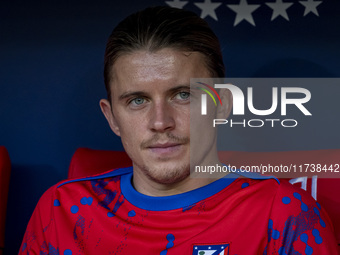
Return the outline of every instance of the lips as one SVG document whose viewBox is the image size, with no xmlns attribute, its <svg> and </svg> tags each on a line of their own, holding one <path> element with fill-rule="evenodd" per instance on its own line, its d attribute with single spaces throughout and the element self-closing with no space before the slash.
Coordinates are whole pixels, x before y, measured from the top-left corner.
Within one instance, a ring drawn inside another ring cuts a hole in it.
<svg viewBox="0 0 340 255">
<path fill-rule="evenodd" d="M 159 154 L 170 154 L 179 151 L 182 145 L 183 144 L 177 143 L 157 143 L 148 147 L 149 150 L 154 153 Z"/>
</svg>

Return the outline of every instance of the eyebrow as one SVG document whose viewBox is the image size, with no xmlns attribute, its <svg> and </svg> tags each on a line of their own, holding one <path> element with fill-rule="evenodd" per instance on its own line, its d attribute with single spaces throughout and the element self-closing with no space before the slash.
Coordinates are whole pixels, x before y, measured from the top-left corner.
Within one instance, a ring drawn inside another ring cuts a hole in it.
<svg viewBox="0 0 340 255">
<path fill-rule="evenodd" d="M 150 93 L 147 93 L 143 91 L 135 91 L 131 92 L 127 91 L 129 92 L 125 92 L 119 96 L 119 100 L 125 100 L 126 98 L 135 97 L 143 97 L 148 95 Z M 173 93 L 177 91 L 184 90 L 190 90 L 190 85 L 180 85 L 175 87 L 174 87 L 168 90 L 167 93 Z"/>
<path fill-rule="evenodd" d="M 146 93 L 142 91 L 137 91 L 133 92 L 125 92 L 121 95 L 119 96 L 119 100 L 123 100 L 127 98 L 134 97 L 141 97 L 146 95 Z"/>
<path fill-rule="evenodd" d="M 173 88 L 172 88 L 168 91 L 171 93 L 177 92 L 175 91 L 186 90 L 190 90 L 190 85 L 180 85 L 178 86 L 177 86 Z"/>
</svg>

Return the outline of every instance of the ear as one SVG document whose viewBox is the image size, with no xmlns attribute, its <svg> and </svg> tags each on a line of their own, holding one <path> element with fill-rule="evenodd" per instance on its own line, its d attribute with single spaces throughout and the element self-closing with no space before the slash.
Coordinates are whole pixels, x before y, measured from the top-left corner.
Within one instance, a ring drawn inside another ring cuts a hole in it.
<svg viewBox="0 0 340 255">
<path fill-rule="evenodd" d="M 217 110 L 217 118 L 222 119 L 227 119 L 229 116 L 232 108 L 233 102 L 232 94 L 231 93 L 228 89 L 222 88 L 221 88 L 219 92 L 219 95 L 221 99 L 222 103 L 222 105 L 219 104 Z"/>
<path fill-rule="evenodd" d="M 112 131 L 118 136 L 120 136 L 120 131 L 119 126 L 113 113 L 112 108 L 110 102 L 106 99 L 101 99 L 99 104 L 102 112 L 104 115 Z"/>
</svg>

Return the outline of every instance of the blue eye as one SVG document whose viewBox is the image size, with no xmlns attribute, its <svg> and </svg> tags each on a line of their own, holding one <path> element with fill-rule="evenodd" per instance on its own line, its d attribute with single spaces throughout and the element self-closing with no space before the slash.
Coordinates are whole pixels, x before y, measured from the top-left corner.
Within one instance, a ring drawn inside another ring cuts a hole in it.
<svg viewBox="0 0 340 255">
<path fill-rule="evenodd" d="M 136 105 L 140 105 L 144 103 L 145 99 L 143 98 L 136 98 L 132 100 L 131 103 L 134 103 Z"/>
<path fill-rule="evenodd" d="M 180 99 L 185 100 L 189 98 L 190 97 L 190 93 L 188 92 L 181 92 L 177 94 L 179 98 Z"/>
</svg>

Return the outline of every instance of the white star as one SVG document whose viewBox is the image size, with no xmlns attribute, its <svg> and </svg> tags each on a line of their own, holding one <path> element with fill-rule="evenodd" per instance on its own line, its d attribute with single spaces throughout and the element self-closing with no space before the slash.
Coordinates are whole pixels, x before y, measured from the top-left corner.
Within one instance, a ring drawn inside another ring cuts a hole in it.
<svg viewBox="0 0 340 255">
<path fill-rule="evenodd" d="M 304 5 L 305 9 L 304 15 L 305 17 L 308 13 L 313 12 L 315 15 L 319 16 L 318 12 L 316 7 L 322 3 L 322 1 L 317 1 L 309 0 L 307 1 L 300 1 L 299 0 L 300 4 Z"/>
<path fill-rule="evenodd" d="M 285 19 L 289 21 L 289 19 L 288 15 L 286 11 L 293 3 L 283 3 L 282 0 L 276 0 L 276 2 L 274 3 L 266 3 L 269 7 L 273 9 L 272 18 L 271 16 L 271 21 L 273 20 L 280 15 L 281 16 L 285 18 Z"/>
<path fill-rule="evenodd" d="M 201 15 L 201 17 L 202 19 L 209 15 L 217 21 L 218 20 L 216 15 L 215 10 L 217 7 L 221 5 L 221 3 L 212 3 L 211 0 L 205 0 L 204 3 L 193 3 L 197 6 L 202 10 Z"/>
<path fill-rule="evenodd" d="M 181 9 L 189 2 L 187 1 L 173 0 L 172 2 L 168 1 L 165 1 L 165 3 L 172 7 L 178 8 Z"/>
<path fill-rule="evenodd" d="M 233 10 L 237 14 L 235 19 L 234 26 L 235 26 L 241 22 L 242 20 L 246 20 L 247 21 L 254 26 L 255 26 L 255 22 L 254 21 L 251 13 L 255 11 L 261 5 L 248 5 L 247 1 L 245 0 L 240 0 L 240 4 L 238 5 L 228 5 L 226 6 Z"/>
</svg>

